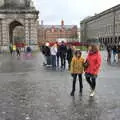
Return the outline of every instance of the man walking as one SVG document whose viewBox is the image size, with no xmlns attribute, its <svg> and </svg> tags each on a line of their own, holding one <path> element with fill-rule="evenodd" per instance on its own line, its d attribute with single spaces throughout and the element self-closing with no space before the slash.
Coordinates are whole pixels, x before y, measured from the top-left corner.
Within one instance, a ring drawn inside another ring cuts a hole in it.
<svg viewBox="0 0 120 120">
<path fill-rule="evenodd" d="M 65 69 L 66 65 L 66 58 L 67 48 L 63 40 L 60 46 L 60 52 L 61 64 L 61 69 Z"/>
</svg>

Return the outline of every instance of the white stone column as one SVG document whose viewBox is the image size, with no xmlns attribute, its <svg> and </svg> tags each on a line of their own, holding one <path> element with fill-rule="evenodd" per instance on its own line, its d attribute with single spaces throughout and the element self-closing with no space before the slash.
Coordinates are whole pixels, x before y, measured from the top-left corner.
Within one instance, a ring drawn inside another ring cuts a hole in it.
<svg viewBox="0 0 120 120">
<path fill-rule="evenodd" d="M 2 46 L 8 46 L 9 45 L 8 32 L 8 26 L 6 20 L 2 20 L 2 28 L 1 26 L 2 30 Z"/>
<path fill-rule="evenodd" d="M 0 47 L 2 44 L 2 24 L 0 20 Z"/>
<path fill-rule="evenodd" d="M 25 44 L 29 45 L 30 34 L 29 27 L 29 20 L 27 19 L 25 19 Z"/>
<path fill-rule="evenodd" d="M 37 43 L 37 24 L 36 20 L 32 19 L 31 21 L 31 25 L 30 36 L 31 39 L 30 40 L 33 45 L 36 45 Z"/>
</svg>

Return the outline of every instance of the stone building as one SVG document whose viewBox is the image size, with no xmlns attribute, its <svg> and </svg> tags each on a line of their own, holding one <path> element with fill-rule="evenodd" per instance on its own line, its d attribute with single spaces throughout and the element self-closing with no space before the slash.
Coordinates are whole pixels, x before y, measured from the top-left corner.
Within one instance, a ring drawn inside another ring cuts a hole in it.
<svg viewBox="0 0 120 120">
<path fill-rule="evenodd" d="M 32 45 L 37 45 L 37 30 L 38 20 L 37 22 L 39 11 L 37 11 L 33 5 L 33 2 L 30 0 L 0 0 L 0 46 L 3 47 L 8 47 L 10 43 L 11 44 L 16 44 L 16 41 L 15 42 L 13 37 L 16 29 L 20 27 L 21 27 L 24 33 L 23 36 L 24 40 L 20 41 L 17 41 L 17 42 L 22 43 L 24 42 L 24 44 L 34 46 Z"/>
<path fill-rule="evenodd" d="M 50 42 L 54 42 L 58 39 L 60 38 L 71 39 L 76 39 L 78 36 L 77 31 L 78 33 L 77 25 L 64 25 L 64 21 L 62 19 L 61 24 L 62 25 L 43 25 L 43 21 L 42 24 L 39 26 L 38 31 L 38 39 L 39 43 L 48 41 Z"/>
<path fill-rule="evenodd" d="M 81 40 L 84 41 L 88 41 L 92 39 L 98 39 L 102 44 L 113 45 L 118 44 L 116 45 L 120 44 L 120 5 L 118 5 L 116 6 L 111 8 L 99 14 L 94 15 L 96 16 L 89 17 L 85 19 L 83 21 L 82 20 L 80 25 L 81 27 Z"/>
</svg>

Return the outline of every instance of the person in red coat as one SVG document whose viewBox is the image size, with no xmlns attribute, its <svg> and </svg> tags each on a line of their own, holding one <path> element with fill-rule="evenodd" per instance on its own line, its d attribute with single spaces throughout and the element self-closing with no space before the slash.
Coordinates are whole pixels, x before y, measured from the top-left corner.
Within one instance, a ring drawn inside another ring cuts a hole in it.
<svg viewBox="0 0 120 120">
<path fill-rule="evenodd" d="M 101 56 L 98 45 L 92 44 L 90 47 L 88 55 L 86 59 L 86 61 L 88 64 L 88 65 L 85 70 L 85 75 L 86 79 L 90 86 L 91 90 L 90 96 L 93 97 L 95 94 L 96 80 L 97 77 L 100 69 L 101 63 Z"/>
</svg>

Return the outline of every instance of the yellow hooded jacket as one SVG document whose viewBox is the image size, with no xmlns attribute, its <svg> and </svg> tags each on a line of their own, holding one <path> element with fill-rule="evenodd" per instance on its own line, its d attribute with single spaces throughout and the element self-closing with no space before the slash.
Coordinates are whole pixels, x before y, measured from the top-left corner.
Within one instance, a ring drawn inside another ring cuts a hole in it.
<svg viewBox="0 0 120 120">
<path fill-rule="evenodd" d="M 84 58 L 80 57 L 81 58 L 73 57 L 71 64 L 71 68 L 70 72 L 73 74 L 82 74 L 84 71 L 84 65 L 83 67 L 84 62 Z"/>
</svg>

